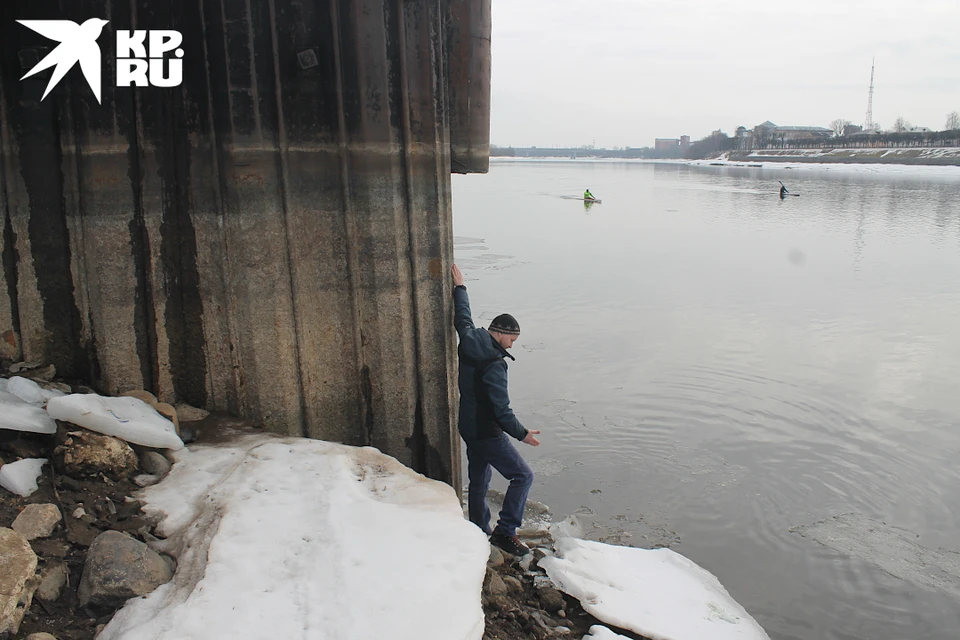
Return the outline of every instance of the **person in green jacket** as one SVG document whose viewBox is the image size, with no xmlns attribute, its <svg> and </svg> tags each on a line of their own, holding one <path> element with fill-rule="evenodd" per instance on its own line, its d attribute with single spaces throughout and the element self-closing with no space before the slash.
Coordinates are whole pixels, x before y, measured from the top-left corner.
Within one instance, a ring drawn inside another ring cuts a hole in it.
<svg viewBox="0 0 960 640">
<path fill-rule="evenodd" d="M 584 200 L 595 200 L 595 198 L 588 188 L 586 189 L 583 196 Z"/>
</svg>

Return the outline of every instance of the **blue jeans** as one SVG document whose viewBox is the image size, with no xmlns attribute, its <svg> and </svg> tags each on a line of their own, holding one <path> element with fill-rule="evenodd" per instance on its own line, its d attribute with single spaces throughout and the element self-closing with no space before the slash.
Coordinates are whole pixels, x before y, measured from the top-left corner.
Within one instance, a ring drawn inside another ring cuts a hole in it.
<svg viewBox="0 0 960 640">
<path fill-rule="evenodd" d="M 469 486 L 468 491 L 468 503 L 469 519 L 490 536 L 490 512 L 486 497 L 492 475 L 491 466 L 510 482 L 495 531 L 509 537 L 514 536 L 521 523 L 528 494 L 533 482 L 534 474 L 505 433 L 501 433 L 498 437 L 478 440 L 465 440 L 467 448 Z"/>
</svg>

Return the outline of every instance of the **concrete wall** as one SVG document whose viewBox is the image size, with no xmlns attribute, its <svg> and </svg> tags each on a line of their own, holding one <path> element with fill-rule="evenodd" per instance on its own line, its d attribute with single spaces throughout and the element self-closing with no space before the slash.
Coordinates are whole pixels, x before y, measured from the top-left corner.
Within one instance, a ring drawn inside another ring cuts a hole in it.
<svg viewBox="0 0 960 640">
<path fill-rule="evenodd" d="M 0 38 L 0 206 L 4 212 L 3 281 L 0 285 L 0 356 L 55 363 L 61 376 L 90 380 L 104 394 L 145 387 L 160 397 L 260 420 L 276 432 L 375 446 L 434 478 L 459 483 L 459 445 L 455 425 L 455 348 L 448 271 L 452 258 L 450 171 L 486 171 L 489 123 L 489 0 L 219 0 L 16 1 L 3 4 Z M 93 16 L 110 20 L 99 41 L 103 55 L 102 104 L 98 104 L 77 68 L 41 103 L 50 72 L 19 80 L 55 43 L 16 23 L 15 19 L 70 19 L 81 22 Z M 115 29 L 178 29 L 184 36 L 184 82 L 179 88 L 115 88 Z"/>
</svg>

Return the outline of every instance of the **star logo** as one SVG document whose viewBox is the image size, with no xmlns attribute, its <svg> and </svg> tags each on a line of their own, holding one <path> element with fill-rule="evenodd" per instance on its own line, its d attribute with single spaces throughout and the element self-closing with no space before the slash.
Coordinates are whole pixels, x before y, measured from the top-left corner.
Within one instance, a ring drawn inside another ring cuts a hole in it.
<svg viewBox="0 0 960 640">
<path fill-rule="evenodd" d="M 81 25 L 69 20 L 18 20 L 17 22 L 47 38 L 61 43 L 20 79 L 23 80 L 51 67 L 55 67 L 41 100 L 42 101 L 74 65 L 78 63 L 87 82 L 99 103 L 101 102 L 101 51 L 97 42 L 107 21 L 97 18 L 90 18 Z"/>
</svg>

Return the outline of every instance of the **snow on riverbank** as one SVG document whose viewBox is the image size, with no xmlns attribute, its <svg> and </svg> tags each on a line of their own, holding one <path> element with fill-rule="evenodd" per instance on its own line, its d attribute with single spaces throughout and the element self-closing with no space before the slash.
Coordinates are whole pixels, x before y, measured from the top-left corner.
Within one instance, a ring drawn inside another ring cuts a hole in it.
<svg viewBox="0 0 960 640">
<path fill-rule="evenodd" d="M 463 517 L 460 503 L 451 487 L 422 477 L 379 451 L 314 440 L 251 433 L 230 435 L 216 444 L 194 444 L 175 453 L 176 463 L 164 481 L 141 492 L 145 512 L 160 519 L 155 533 L 166 538 L 151 545 L 178 558 L 175 578 L 144 597 L 129 600 L 98 637 L 102 640 L 258 639 L 301 637 L 335 640 L 386 638 L 397 640 L 481 640 L 485 623 L 481 597 L 490 549 L 483 533 Z M 538 564 L 560 588 L 581 601 L 584 609 L 609 625 L 661 640 L 770 640 L 749 614 L 731 598 L 713 575 L 673 551 L 620 547 L 577 539 L 577 529 L 565 521 L 549 528 L 559 539 Z M 622 637 L 596 624 L 585 640 L 611 640 Z"/>
<path fill-rule="evenodd" d="M 179 559 L 175 579 L 142 599 L 130 600 L 105 629 L 100 640 L 209 638 L 230 640 L 305 637 L 342 640 L 375 638 L 457 640 L 480 640 L 485 623 L 479 597 L 490 546 L 481 532 L 463 518 L 456 495 L 449 486 L 426 479 L 374 449 L 349 447 L 320 441 L 249 434 L 226 444 L 193 446 L 176 453 L 177 462 L 166 480 L 144 492 L 145 511 L 164 517 L 157 530 L 169 538 L 163 543 Z"/>
</svg>

